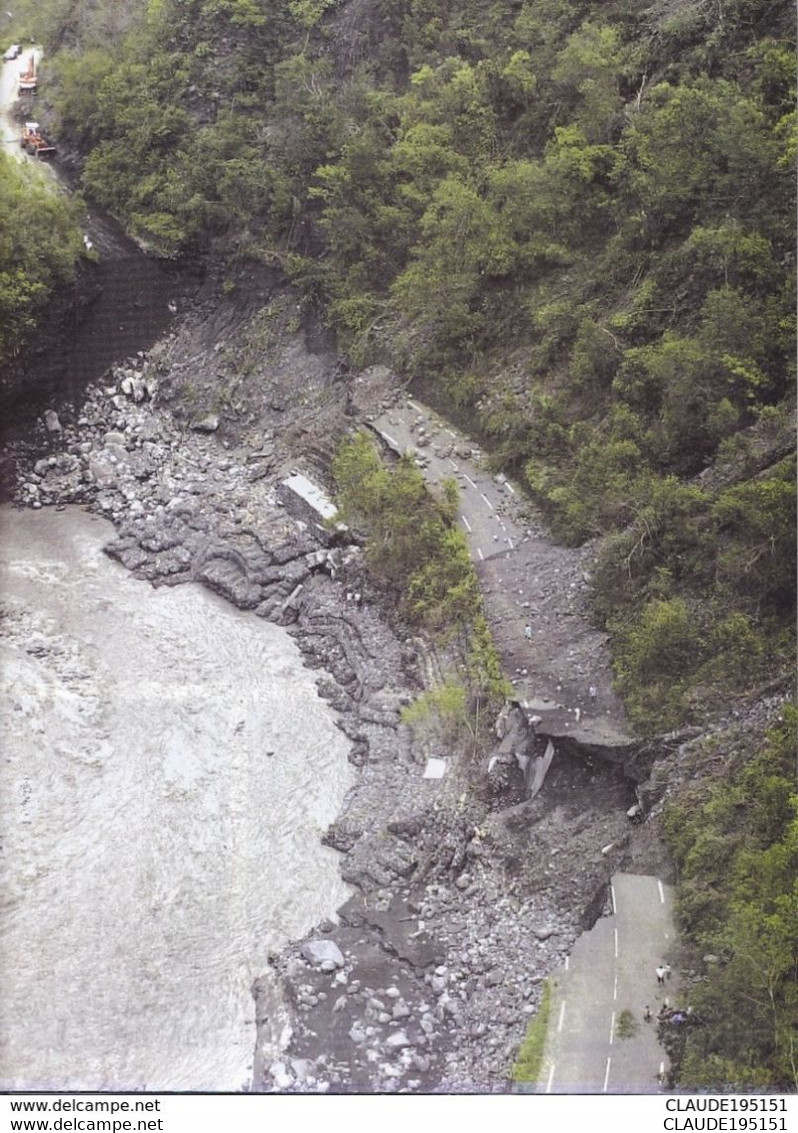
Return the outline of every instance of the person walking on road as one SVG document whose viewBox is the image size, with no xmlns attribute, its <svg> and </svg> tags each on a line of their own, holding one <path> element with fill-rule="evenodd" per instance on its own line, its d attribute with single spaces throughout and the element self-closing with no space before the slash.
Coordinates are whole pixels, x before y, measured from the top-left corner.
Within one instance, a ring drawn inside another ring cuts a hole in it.
<svg viewBox="0 0 798 1133">
<path fill-rule="evenodd" d="M 650 1005 L 646 1005 L 644 1011 L 643 1015 L 644 1021 L 648 1023 L 652 1021 L 652 1014 L 651 1010 Z"/>
<path fill-rule="evenodd" d="M 659 964 L 656 969 L 656 973 L 658 986 L 663 987 L 665 986 L 666 969 L 663 965 Z"/>
</svg>

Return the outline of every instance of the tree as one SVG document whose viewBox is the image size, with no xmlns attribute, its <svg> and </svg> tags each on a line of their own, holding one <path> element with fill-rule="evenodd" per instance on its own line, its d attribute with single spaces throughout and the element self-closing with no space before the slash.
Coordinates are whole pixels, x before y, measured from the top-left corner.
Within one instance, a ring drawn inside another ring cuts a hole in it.
<svg viewBox="0 0 798 1133">
<path fill-rule="evenodd" d="M 720 528 L 717 566 L 719 581 L 748 599 L 755 610 L 792 612 L 795 601 L 796 529 L 795 524 L 796 492 L 794 461 L 786 458 L 768 476 L 746 482 L 721 493 L 714 507 L 713 515 Z"/>
<path fill-rule="evenodd" d="M 0 153 L 0 362 L 7 361 L 19 353 L 47 302 L 55 292 L 73 279 L 77 261 L 83 250 L 79 221 L 80 203 L 53 192 L 49 184 L 20 163 Z"/>
<path fill-rule="evenodd" d="M 513 246 L 499 215 L 469 184 L 451 175 L 439 185 L 421 221 L 421 239 L 415 250 L 412 261 L 392 287 L 393 298 L 402 316 L 413 323 L 422 342 L 462 342 L 474 334 L 482 324 L 482 318 L 475 305 L 482 278 L 505 275 L 513 265 Z"/>
<path fill-rule="evenodd" d="M 622 104 L 619 79 L 629 65 L 629 52 L 623 50 L 618 32 L 612 25 L 586 21 L 569 39 L 558 57 L 552 72 L 553 81 L 560 86 L 565 97 L 570 103 L 571 119 L 582 131 L 588 143 L 609 142 L 618 128 Z"/>
<path fill-rule="evenodd" d="M 794 1027 L 798 1004 L 798 798 L 795 794 L 794 760 L 798 717 L 794 705 L 786 705 L 763 743 L 732 778 L 701 787 L 704 799 L 670 803 L 665 824 L 679 871 L 677 906 L 683 928 L 698 947 L 719 957 L 692 994 L 696 1025 L 689 1029 L 677 1073 L 678 1084 L 687 1088 L 795 1090 L 798 1080 Z"/>
<path fill-rule="evenodd" d="M 778 168 L 779 148 L 759 107 L 732 82 L 702 78 L 678 88 L 664 82 L 654 87 L 627 125 L 621 142 L 630 169 L 619 194 L 620 207 L 639 212 L 644 234 L 652 241 L 723 214 L 768 233 L 774 231 L 774 223 L 781 212 L 784 199 L 790 199 L 790 189 Z"/>
</svg>

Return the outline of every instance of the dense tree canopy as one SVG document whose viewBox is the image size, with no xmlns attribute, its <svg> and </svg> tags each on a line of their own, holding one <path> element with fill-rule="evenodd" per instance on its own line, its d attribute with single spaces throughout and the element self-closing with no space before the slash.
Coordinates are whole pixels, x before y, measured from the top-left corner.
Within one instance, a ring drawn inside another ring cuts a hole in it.
<svg viewBox="0 0 798 1133">
<path fill-rule="evenodd" d="M 440 405 L 464 415 L 499 469 L 511 470 L 545 512 L 557 537 L 570 543 L 601 539 L 594 579 L 596 619 L 611 633 L 619 688 L 636 727 L 652 733 L 694 721 L 793 669 L 795 594 L 794 342 L 794 13 L 785 0 L 684 0 L 202 0 L 44 0 L 24 0 L 49 50 L 45 73 L 61 136 L 83 153 L 83 188 L 160 253 L 206 250 L 234 268 L 241 257 L 276 263 L 333 329 L 355 365 L 386 361 Z M 439 503 L 418 527 L 419 482 L 406 465 L 389 474 L 359 441 L 340 456 L 337 470 L 350 510 L 369 527 L 371 555 L 388 583 L 402 586 L 407 609 L 433 626 L 476 607 L 460 544 Z M 736 881 L 732 919 L 716 925 L 711 899 L 691 932 L 725 936 L 724 967 L 707 995 L 716 1002 L 740 981 L 749 983 L 759 1011 L 773 986 L 789 989 L 785 864 L 793 852 L 781 793 L 778 824 L 755 846 L 715 840 Z M 685 1054 L 685 1075 L 694 1083 L 784 1084 L 788 1076 L 784 1023 L 759 1016 L 752 1051 L 719 1023 L 705 1049 Z M 23 221 L 0 227 L 1 348 L 13 352 L 44 290 L 70 266 L 67 252 L 41 261 Z M 703 852 L 695 830 L 676 850 L 686 879 Z M 0 165 L 0 209 L 26 207 Z M 427 574 L 411 565 L 417 539 L 426 540 L 437 567 Z M 767 777 L 755 769 L 734 788 L 757 793 Z M 743 1076 L 746 1059 L 762 1069 L 761 1081 Z M 756 886 L 763 896 L 748 902 L 742 890 Z"/>
<path fill-rule="evenodd" d="M 13 358 L 29 340 L 38 319 L 52 293 L 73 278 L 76 259 L 83 248 L 77 224 L 78 206 L 62 195 L 54 193 L 51 186 L 35 171 L 0 152 L 0 364 Z"/>
<path fill-rule="evenodd" d="M 740 1089 L 774 1089 L 791 1092 L 798 1088 L 798 1062 L 795 1029 L 798 1012 L 798 800 L 795 777 L 798 716 L 793 706 L 787 708 L 760 751 L 729 780 L 700 785 L 667 811 L 667 830 L 681 876 L 679 914 L 686 934 L 702 952 L 714 957 L 705 980 L 693 993 L 697 1024 L 684 1033 L 677 1054 L 682 1085 L 694 1088 L 711 1088 L 721 1084 Z"/>
<path fill-rule="evenodd" d="M 566 542 L 608 536 L 597 575 L 597 612 L 615 639 L 619 682 L 637 725 L 651 730 L 691 720 L 701 695 L 762 678 L 789 655 L 795 589 L 791 563 L 793 472 L 783 461 L 792 405 L 794 336 L 793 157 L 793 18 L 786 2 L 725 0 L 718 20 L 707 5 L 538 0 L 383 0 L 365 7 L 349 0 L 143 0 L 114 21 L 107 4 L 50 0 L 37 15 L 53 53 L 47 77 L 63 135 L 84 151 L 84 188 L 151 246 L 171 255 L 203 246 L 232 261 L 244 255 L 278 263 L 334 329 L 353 362 L 386 361 L 421 383 L 428 397 L 467 413 L 500 467 L 516 472 Z M 690 629 L 684 651 L 657 647 L 681 622 Z M 703 472 L 720 461 L 728 470 L 723 482 L 704 483 Z M 740 652 L 750 651 L 756 663 L 742 667 Z M 730 660 L 716 658 L 722 641 Z"/>
</svg>

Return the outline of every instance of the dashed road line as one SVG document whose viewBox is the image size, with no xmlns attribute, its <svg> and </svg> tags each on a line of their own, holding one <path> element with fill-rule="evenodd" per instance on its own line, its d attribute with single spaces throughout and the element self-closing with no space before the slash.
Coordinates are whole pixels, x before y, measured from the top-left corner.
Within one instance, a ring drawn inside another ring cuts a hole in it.
<svg viewBox="0 0 798 1133">
<path fill-rule="evenodd" d="M 565 959 L 565 970 L 568 971 L 569 969 L 570 959 L 570 955 L 567 955 Z"/>
<path fill-rule="evenodd" d="M 556 1064 L 552 1064 L 552 1065 L 549 1071 L 546 1088 L 546 1094 L 551 1092 L 555 1069 Z"/>
<path fill-rule="evenodd" d="M 399 442 L 382 430 L 380 434 L 390 445 L 397 447 L 395 448 L 400 448 Z"/>
<path fill-rule="evenodd" d="M 472 528 L 467 518 L 463 515 L 461 518 L 464 525 L 469 533 L 472 533 Z"/>
<path fill-rule="evenodd" d="M 618 942 L 618 932 L 617 927 L 614 931 L 614 950 L 615 958 L 618 958 L 619 953 Z"/>
<path fill-rule="evenodd" d="M 446 428 L 446 432 L 452 437 L 456 439 L 457 435 L 454 431 L 448 428 Z"/>
<path fill-rule="evenodd" d="M 562 1031 L 564 1021 L 566 1005 L 564 1000 L 561 1004 L 560 1012 L 557 1029 L 558 1033 Z"/>
<path fill-rule="evenodd" d="M 513 538 L 508 537 L 508 541 L 510 549 L 510 550 L 514 550 L 514 545 L 512 539 Z"/>
<path fill-rule="evenodd" d="M 484 556 L 481 549 L 478 546 L 477 551 L 480 561 L 484 561 Z"/>
<path fill-rule="evenodd" d="M 475 482 L 465 473 L 463 473 L 463 476 L 474 489 L 477 489 L 477 486 Z"/>
<path fill-rule="evenodd" d="M 609 1078 L 611 1063 L 611 1059 L 609 1056 L 607 1059 L 603 1086 L 603 1090 L 602 1092 L 606 1093 L 608 1089 Z"/>
<path fill-rule="evenodd" d="M 665 903 L 665 898 L 663 886 L 661 880 L 658 880 L 658 887 L 661 905 Z"/>
<path fill-rule="evenodd" d="M 494 510 L 494 506 L 485 494 L 481 492 L 480 494 L 485 502 L 491 510 Z"/>
<path fill-rule="evenodd" d="M 459 466 L 450 458 L 449 457 L 449 462 L 454 470 L 455 472 L 459 472 Z"/>
<path fill-rule="evenodd" d="M 613 1045 L 616 1014 L 615 1010 L 612 1013 L 610 1029 L 609 1036 L 609 1045 Z"/>
<path fill-rule="evenodd" d="M 423 410 L 414 402 L 408 399 L 407 404 L 412 408 L 418 412 L 418 413 L 423 414 Z"/>
<path fill-rule="evenodd" d="M 510 492 L 514 495 L 515 494 L 515 490 L 508 480 L 505 485 Z"/>
<path fill-rule="evenodd" d="M 616 972 L 614 982 L 613 996 L 613 1000 L 617 1000 L 618 977 Z"/>
<path fill-rule="evenodd" d="M 610 889 L 611 889 L 611 893 L 612 907 L 613 915 L 617 915 L 616 895 L 614 885 L 611 884 Z"/>
</svg>

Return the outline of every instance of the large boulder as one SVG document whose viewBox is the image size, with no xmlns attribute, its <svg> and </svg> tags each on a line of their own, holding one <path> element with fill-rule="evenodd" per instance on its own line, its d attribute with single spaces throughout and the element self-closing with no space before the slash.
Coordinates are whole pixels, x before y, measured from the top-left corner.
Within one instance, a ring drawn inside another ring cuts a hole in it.
<svg viewBox="0 0 798 1133">
<path fill-rule="evenodd" d="M 333 941 L 326 939 L 324 940 L 311 940 L 301 946 L 301 954 L 306 961 L 315 966 L 331 964 L 336 968 L 342 968 L 345 962 L 343 955 L 338 947 Z"/>
</svg>

